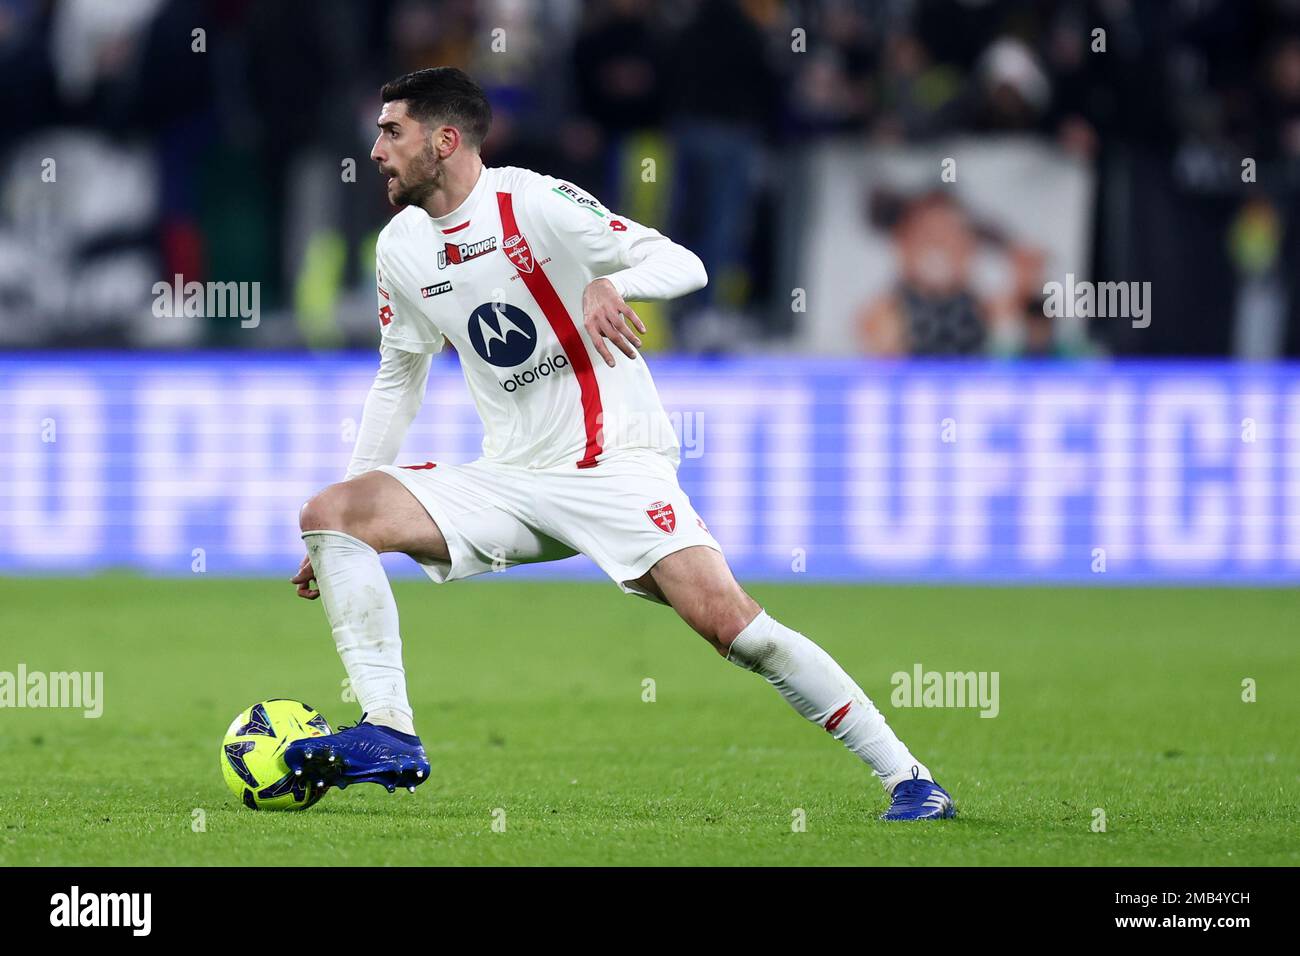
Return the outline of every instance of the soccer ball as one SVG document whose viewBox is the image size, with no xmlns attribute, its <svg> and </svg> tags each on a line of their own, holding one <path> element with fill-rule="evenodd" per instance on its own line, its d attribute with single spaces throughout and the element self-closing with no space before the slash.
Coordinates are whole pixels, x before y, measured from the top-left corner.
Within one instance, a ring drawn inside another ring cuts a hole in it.
<svg viewBox="0 0 1300 956">
<path fill-rule="evenodd" d="M 303 738 L 324 736 L 332 732 L 325 718 L 308 705 L 295 700 L 271 699 L 255 704 L 237 716 L 227 730 L 221 749 L 221 765 L 224 778 L 231 791 L 248 809 L 301 810 L 314 805 L 328 790 L 293 774 L 284 761 L 284 751 L 291 742 Z"/>
</svg>

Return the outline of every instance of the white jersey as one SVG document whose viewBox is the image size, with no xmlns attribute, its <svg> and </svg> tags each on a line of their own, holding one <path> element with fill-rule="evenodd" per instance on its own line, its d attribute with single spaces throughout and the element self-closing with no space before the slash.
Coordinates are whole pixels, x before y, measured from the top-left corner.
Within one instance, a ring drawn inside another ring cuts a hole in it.
<svg viewBox="0 0 1300 956">
<path fill-rule="evenodd" d="M 590 195 L 566 182 L 521 168 L 484 168 L 472 192 L 455 212 L 434 219 L 418 206 L 406 207 L 381 231 L 375 252 L 382 345 L 411 353 L 437 353 L 448 340 L 457 351 L 468 388 L 484 426 L 483 457 L 499 463 L 530 468 L 594 467 L 613 451 L 645 448 L 679 462 L 678 444 L 643 358 L 630 359 L 609 345 L 617 363 L 610 368 L 599 355 L 582 323 L 582 292 L 594 278 L 608 277 L 624 298 L 666 298 L 698 289 L 706 280 L 700 259 L 652 229 L 610 212 Z"/>
</svg>

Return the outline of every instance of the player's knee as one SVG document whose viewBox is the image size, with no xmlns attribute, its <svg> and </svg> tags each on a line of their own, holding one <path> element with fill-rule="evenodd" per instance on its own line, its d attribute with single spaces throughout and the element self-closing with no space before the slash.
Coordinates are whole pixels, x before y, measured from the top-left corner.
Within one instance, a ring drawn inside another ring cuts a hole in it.
<svg viewBox="0 0 1300 956">
<path fill-rule="evenodd" d="M 746 627 L 753 617 L 734 611 L 719 615 L 713 626 L 713 633 L 712 642 L 720 653 L 726 654 L 732 643 Z"/>
<path fill-rule="evenodd" d="M 306 502 L 302 507 L 300 513 L 300 528 L 303 532 L 331 530 L 354 534 L 355 530 L 350 503 L 350 495 L 343 485 L 337 484 L 328 487 Z"/>
<path fill-rule="evenodd" d="M 760 610 L 759 606 L 741 590 L 732 600 L 711 602 L 703 611 L 695 625 L 697 631 L 723 656 L 727 654 L 732 643 L 754 618 Z"/>
</svg>

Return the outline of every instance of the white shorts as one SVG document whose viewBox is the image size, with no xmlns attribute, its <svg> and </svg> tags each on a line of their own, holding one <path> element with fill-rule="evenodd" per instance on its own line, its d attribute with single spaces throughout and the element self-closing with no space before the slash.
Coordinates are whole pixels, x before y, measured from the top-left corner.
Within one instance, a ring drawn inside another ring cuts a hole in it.
<svg viewBox="0 0 1300 956">
<path fill-rule="evenodd" d="M 669 459 L 650 451 L 613 452 L 592 469 L 578 469 L 570 464 L 552 469 L 531 469 L 479 459 L 465 464 L 428 463 L 411 466 L 383 466 L 377 469 L 398 479 L 431 515 L 447 542 L 450 562 L 418 559 L 430 577 L 440 583 L 522 564 L 562 559 L 580 553 L 587 555 L 627 593 L 652 597 L 630 584 L 645 574 L 661 557 L 698 544 L 722 551 L 678 484 L 675 467 Z"/>
</svg>

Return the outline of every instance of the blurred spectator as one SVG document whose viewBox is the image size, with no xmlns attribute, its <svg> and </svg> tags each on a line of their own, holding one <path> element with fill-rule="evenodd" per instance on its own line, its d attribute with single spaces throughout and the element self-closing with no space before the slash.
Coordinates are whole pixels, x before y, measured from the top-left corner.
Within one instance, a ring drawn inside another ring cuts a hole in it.
<svg viewBox="0 0 1300 956">
<path fill-rule="evenodd" d="M 831 0 L 820 9 L 821 18 L 806 26 L 808 48 L 803 67 L 794 73 L 787 105 L 798 132 L 809 135 L 850 132 L 869 128 L 879 109 L 880 32 L 866 8 L 849 0 Z"/>
<path fill-rule="evenodd" d="M 859 335 L 868 353 L 881 356 L 944 356 L 980 354 L 984 350 L 989 309 L 974 292 L 972 268 L 978 238 L 966 213 L 947 193 L 932 192 L 904 204 L 891 228 L 898 264 L 898 283 L 894 290 L 866 307 L 859 317 Z"/>
<path fill-rule="evenodd" d="M 630 171 L 639 172 L 640 161 L 647 157 L 666 164 L 665 145 L 659 133 L 665 121 L 670 70 L 661 30 L 654 23 L 653 9 L 638 0 L 602 0 L 588 5 L 588 16 L 576 42 L 572 59 L 573 84 L 580 127 L 569 134 L 587 137 L 601 158 L 600 168 L 592 170 L 586 183 L 602 197 L 605 204 L 651 226 L 663 225 L 664 210 L 655 204 L 645 205 L 635 186 L 641 179 L 628 176 Z"/>
<path fill-rule="evenodd" d="M 1262 128 L 1270 134 L 1264 146 L 1269 155 L 1300 158 L 1300 35 L 1287 35 L 1274 41 L 1271 53 L 1265 64 L 1267 80 L 1261 92 L 1261 112 Z"/>
<path fill-rule="evenodd" d="M 719 306 L 735 306 L 745 301 L 747 280 L 743 264 L 749 250 L 762 148 L 773 123 L 778 96 L 777 77 L 769 62 L 770 52 L 761 3 L 738 0 L 701 0 L 694 15 L 680 30 L 673 43 L 675 53 L 674 88 L 672 92 L 674 159 L 673 237 L 699 254 L 710 276 L 709 285 L 691 298 L 685 307 L 707 311 Z"/>
<path fill-rule="evenodd" d="M 980 57 L 975 71 L 976 93 L 970 125 L 973 130 L 986 132 L 1028 130 L 1035 128 L 1046 111 L 1051 93 L 1050 82 L 1034 55 L 1025 44 L 1011 37 L 1003 37 L 996 40 Z"/>
<path fill-rule="evenodd" d="M 669 70 L 651 8 L 639 0 L 602 0 L 589 5 L 588 20 L 577 40 L 572 56 L 577 110 L 607 135 L 616 137 L 622 134 L 661 126 L 665 116 L 666 80 Z"/>
</svg>

